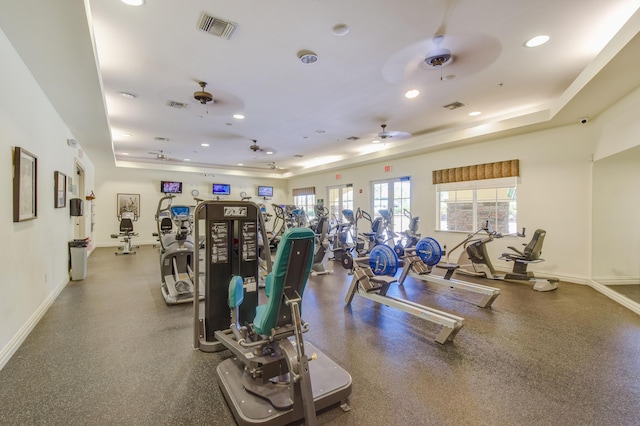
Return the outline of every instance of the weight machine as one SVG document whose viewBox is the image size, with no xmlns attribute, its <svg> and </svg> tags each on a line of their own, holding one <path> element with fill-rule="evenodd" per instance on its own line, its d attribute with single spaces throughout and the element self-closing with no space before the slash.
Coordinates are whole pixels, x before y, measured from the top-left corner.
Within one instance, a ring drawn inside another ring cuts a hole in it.
<svg viewBox="0 0 640 426">
<path fill-rule="evenodd" d="M 258 305 L 259 258 L 262 254 L 271 259 L 268 247 L 260 248 L 258 234 L 267 242 L 264 221 L 256 204 L 246 201 L 206 201 L 196 206 L 196 234 L 200 235 L 201 225 L 205 236 L 204 244 L 206 295 L 204 305 L 204 317 L 200 318 L 200 303 L 194 303 L 194 348 L 207 352 L 230 350 L 234 356 L 223 361 L 216 367 L 219 385 L 239 425 L 265 424 L 272 425 L 284 425 L 304 418 L 307 425 L 316 424 L 316 411 L 340 403 L 346 412 L 349 408 L 347 398 L 351 392 L 351 378 L 349 374 L 311 344 L 304 341 L 302 334 L 310 328 L 301 318 L 302 298 L 313 260 L 315 234 L 309 228 L 292 228 L 281 235 L 272 269 L 266 279 L 265 293 L 268 299 L 266 304 Z"/>
</svg>

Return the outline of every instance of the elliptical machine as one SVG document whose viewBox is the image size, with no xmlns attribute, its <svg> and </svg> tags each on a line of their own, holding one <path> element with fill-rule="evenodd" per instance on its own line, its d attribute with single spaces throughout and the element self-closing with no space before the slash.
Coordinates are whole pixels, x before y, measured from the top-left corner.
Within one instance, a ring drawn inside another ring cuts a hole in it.
<svg viewBox="0 0 640 426">
<path fill-rule="evenodd" d="M 537 291 L 551 291 L 558 288 L 559 279 L 548 277 L 535 277 L 532 271 L 526 271 L 528 263 L 537 263 L 545 261 L 540 257 L 542 246 L 546 232 L 541 229 L 536 230 L 531 240 L 522 252 L 510 246 L 508 247 L 512 252 L 503 253 L 498 259 L 515 262 L 513 271 L 503 274 L 496 271 L 489 257 L 486 245 L 495 238 L 502 238 L 501 234 L 491 229 L 487 220 L 481 229 L 468 235 L 463 242 L 454 247 L 450 253 L 462 245 L 465 249 L 458 260 L 460 268 L 455 271 L 464 274 L 483 277 L 491 279 L 513 281 L 534 281 L 533 289 Z M 487 237 L 473 240 L 471 239 L 481 231 L 486 231 Z M 525 227 L 522 232 L 517 234 L 520 237 L 525 237 Z"/>
<path fill-rule="evenodd" d="M 328 210 L 321 210 L 322 214 L 316 216 L 317 222 L 313 229 L 315 236 L 315 247 L 312 266 L 311 269 L 311 275 L 314 276 L 329 274 L 333 274 L 333 270 L 328 270 L 324 263 L 324 258 L 329 247 L 329 231 Z M 317 214 L 321 211 L 316 210 Z"/>
<path fill-rule="evenodd" d="M 171 194 L 160 198 L 155 216 L 157 224 L 160 247 L 161 291 L 166 303 L 170 305 L 175 304 L 193 302 L 194 286 L 196 281 L 200 287 L 200 299 L 204 299 L 204 286 L 200 280 L 196 278 L 193 270 L 194 260 L 194 240 L 191 232 L 192 226 L 192 216 L 191 207 L 183 205 L 171 206 L 172 200 L 175 196 Z M 176 231 L 172 232 L 172 227 L 168 220 L 175 225 Z"/>
</svg>

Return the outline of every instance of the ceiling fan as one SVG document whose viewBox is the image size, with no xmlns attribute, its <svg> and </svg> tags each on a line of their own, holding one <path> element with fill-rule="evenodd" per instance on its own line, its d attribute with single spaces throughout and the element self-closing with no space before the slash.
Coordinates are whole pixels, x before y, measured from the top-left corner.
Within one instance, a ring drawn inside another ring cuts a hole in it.
<svg viewBox="0 0 640 426">
<path fill-rule="evenodd" d="M 256 152 L 261 152 L 263 151 L 261 147 L 257 144 L 257 140 L 252 140 L 253 143 L 252 144 L 250 147 L 251 151 Z"/>
<path fill-rule="evenodd" d="M 155 155 L 155 159 L 157 160 L 166 161 L 171 159 L 165 154 L 163 150 L 159 150 L 157 151 L 150 151 L 149 154 Z"/>
<path fill-rule="evenodd" d="M 386 130 L 387 124 L 381 124 L 382 131 L 378 133 L 376 139 L 374 139 L 373 143 L 385 142 L 390 139 L 397 140 L 403 140 L 411 137 L 412 135 L 411 133 L 400 131 L 390 131 Z"/>
</svg>

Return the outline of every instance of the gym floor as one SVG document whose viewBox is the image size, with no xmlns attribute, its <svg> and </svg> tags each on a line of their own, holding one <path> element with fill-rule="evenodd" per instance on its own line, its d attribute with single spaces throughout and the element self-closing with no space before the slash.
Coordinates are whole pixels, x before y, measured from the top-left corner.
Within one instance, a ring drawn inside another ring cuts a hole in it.
<svg viewBox="0 0 640 426">
<path fill-rule="evenodd" d="M 353 375 L 352 410 L 344 413 L 338 406 L 319 413 L 318 424 L 349 425 L 640 425 L 640 317 L 589 287 L 562 282 L 557 292 L 535 293 L 528 284 L 485 280 L 485 284 L 500 288 L 501 293 L 489 311 L 475 306 L 478 296 L 407 279 L 403 288 L 394 284 L 388 293 L 465 317 L 465 325 L 453 341 L 442 346 L 434 341 L 438 326 L 357 296 L 350 307 L 343 305 L 350 278 L 338 263 L 326 262 L 335 274 L 310 278 L 303 302 L 303 318 L 312 325 L 305 338 Z M 192 350 L 192 305 L 166 306 L 159 289 L 158 249 L 143 245 L 136 255 L 114 257 L 114 248 L 97 248 L 89 258 L 87 279 L 69 283 L 0 374 L 0 425 L 46 424 L 230 425 L 235 423 L 217 383 L 215 367 L 229 352 L 210 354 Z"/>
</svg>

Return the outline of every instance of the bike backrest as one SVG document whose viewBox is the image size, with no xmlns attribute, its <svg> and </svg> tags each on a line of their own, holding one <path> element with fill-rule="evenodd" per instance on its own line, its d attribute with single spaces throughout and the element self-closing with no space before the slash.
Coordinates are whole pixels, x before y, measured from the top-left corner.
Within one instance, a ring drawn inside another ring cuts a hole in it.
<svg viewBox="0 0 640 426">
<path fill-rule="evenodd" d="M 172 221 L 169 217 L 165 217 L 161 219 L 160 226 L 160 230 L 163 232 L 167 232 L 171 231 L 173 227 Z"/>
<path fill-rule="evenodd" d="M 546 231 L 541 229 L 537 229 L 529 243 L 526 246 L 523 252 L 527 260 L 536 260 L 540 258 L 543 244 L 546 233 Z"/>
<path fill-rule="evenodd" d="M 408 229 L 409 233 L 416 234 L 418 230 L 420 218 L 418 217 L 414 217 L 410 219 L 410 220 Z"/>
<path fill-rule="evenodd" d="M 129 218 L 123 217 L 120 222 L 120 226 L 119 228 L 120 232 L 132 232 L 134 228 L 133 227 L 133 221 Z"/>
</svg>

